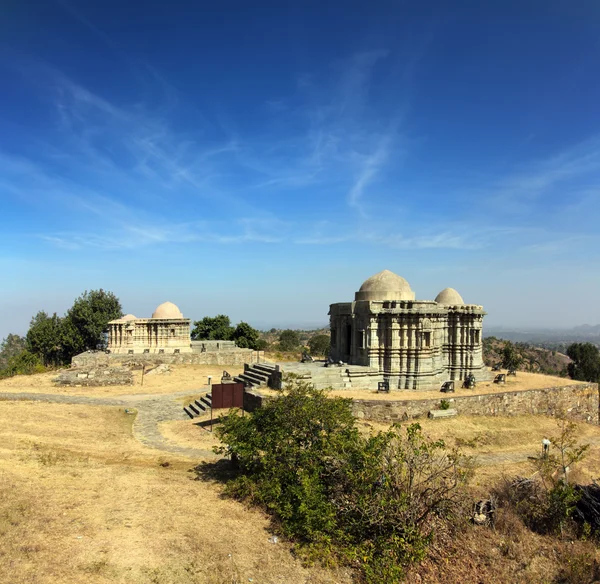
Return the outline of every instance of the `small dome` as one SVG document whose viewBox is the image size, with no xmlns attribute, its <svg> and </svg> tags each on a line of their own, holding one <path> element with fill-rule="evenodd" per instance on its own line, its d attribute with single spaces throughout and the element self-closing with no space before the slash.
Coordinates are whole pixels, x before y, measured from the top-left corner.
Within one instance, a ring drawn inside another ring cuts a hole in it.
<svg viewBox="0 0 600 584">
<path fill-rule="evenodd" d="M 460 295 L 455 289 L 451 288 L 446 288 L 440 292 L 435 299 L 438 304 L 449 305 L 463 305 L 464 301 Z"/>
<path fill-rule="evenodd" d="M 399 300 L 415 300 L 415 295 L 407 281 L 403 278 L 388 270 L 384 270 L 367 279 L 362 285 L 359 290 L 355 295 L 355 301 L 365 300 L 372 301 Z"/>
<path fill-rule="evenodd" d="M 164 302 L 163 304 L 159 305 L 153 313 L 152 318 L 161 319 L 180 319 L 184 317 L 178 307 L 174 304 L 170 302 Z"/>
<path fill-rule="evenodd" d="M 129 321 L 138 319 L 132 314 L 127 314 L 120 319 L 122 320 Z"/>
</svg>

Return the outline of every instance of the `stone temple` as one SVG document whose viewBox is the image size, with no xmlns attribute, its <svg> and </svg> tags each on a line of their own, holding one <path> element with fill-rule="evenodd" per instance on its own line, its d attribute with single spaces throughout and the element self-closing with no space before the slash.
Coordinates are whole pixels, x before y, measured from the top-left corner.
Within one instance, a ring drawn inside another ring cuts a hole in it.
<svg viewBox="0 0 600 584">
<path fill-rule="evenodd" d="M 448 380 L 462 380 L 472 373 L 478 381 L 488 377 L 482 355 L 482 321 L 486 313 L 480 305 L 466 304 L 456 290 L 447 288 L 440 292 L 434 300 L 415 300 L 415 294 L 406 280 L 387 269 L 367 279 L 356 293 L 354 301 L 330 305 L 331 356 L 335 361 L 377 368 L 393 389 L 419 389 L 430 388 Z"/>
<path fill-rule="evenodd" d="M 192 351 L 190 340 L 190 319 L 185 318 L 177 306 L 170 302 L 165 302 L 157 307 L 151 318 L 137 318 L 133 315 L 129 314 L 108 323 L 108 351 L 115 354 L 164 353 L 186 353 Z"/>
</svg>

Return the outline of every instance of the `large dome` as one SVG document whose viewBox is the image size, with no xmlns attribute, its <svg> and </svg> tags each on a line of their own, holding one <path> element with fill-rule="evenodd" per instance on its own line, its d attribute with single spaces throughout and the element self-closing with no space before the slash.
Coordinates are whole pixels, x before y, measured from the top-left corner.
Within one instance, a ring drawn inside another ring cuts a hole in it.
<svg viewBox="0 0 600 584">
<path fill-rule="evenodd" d="M 127 321 L 136 320 L 136 317 L 132 314 L 126 314 L 125 316 L 121 317 L 121 320 Z"/>
<path fill-rule="evenodd" d="M 159 305 L 153 313 L 152 318 L 163 319 L 182 319 L 183 317 L 182 313 L 176 305 L 170 302 L 164 302 L 163 304 Z"/>
<path fill-rule="evenodd" d="M 461 296 L 455 289 L 451 288 L 446 288 L 440 292 L 435 299 L 438 304 L 447 305 L 463 305 L 464 302 Z"/>
<path fill-rule="evenodd" d="M 415 295 L 407 281 L 403 278 L 388 270 L 384 270 L 367 279 L 361 286 L 359 291 L 355 295 L 355 301 L 365 300 L 370 301 L 405 300 L 415 300 Z"/>
</svg>

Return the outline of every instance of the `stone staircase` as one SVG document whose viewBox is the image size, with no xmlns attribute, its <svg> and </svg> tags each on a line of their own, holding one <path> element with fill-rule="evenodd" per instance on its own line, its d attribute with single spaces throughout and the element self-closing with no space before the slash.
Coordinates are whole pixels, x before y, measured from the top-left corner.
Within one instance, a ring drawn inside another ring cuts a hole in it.
<svg viewBox="0 0 600 584">
<path fill-rule="evenodd" d="M 255 388 L 262 386 L 268 386 L 270 378 L 276 370 L 276 365 L 267 363 L 256 363 L 252 364 L 244 364 L 244 372 L 238 376 L 234 377 L 235 382 L 244 383 L 245 386 Z"/>
<path fill-rule="evenodd" d="M 208 393 L 183 408 L 185 413 L 192 419 L 205 413 L 211 408 L 212 397 L 210 393 Z"/>
</svg>

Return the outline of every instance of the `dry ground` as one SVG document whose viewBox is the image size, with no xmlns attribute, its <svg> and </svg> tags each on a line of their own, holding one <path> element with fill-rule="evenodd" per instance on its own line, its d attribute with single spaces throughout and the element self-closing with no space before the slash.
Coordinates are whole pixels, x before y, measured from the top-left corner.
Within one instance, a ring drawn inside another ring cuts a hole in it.
<svg viewBox="0 0 600 584">
<path fill-rule="evenodd" d="M 270 544 L 269 521 L 262 513 L 221 497 L 221 485 L 190 472 L 200 460 L 180 454 L 172 454 L 145 446 L 131 436 L 134 417 L 118 407 L 0 400 L 0 584 L 99 583 L 209 584 L 214 583 L 351 583 L 350 574 L 303 567 L 294 557 L 287 543 Z M 433 560 L 412 572 L 410 582 L 550 582 L 563 564 L 568 566 L 568 548 L 524 530 L 514 518 L 504 516 L 505 532 L 468 531 Z M 531 474 L 532 468 L 526 457 L 539 454 L 541 438 L 558 433 L 554 419 L 530 415 L 518 417 L 463 417 L 419 421 L 427 434 L 453 445 L 458 444 L 480 461 L 473 484 L 477 494 L 486 495 L 503 475 Z M 143 386 L 102 388 L 54 388 L 50 381 L 55 373 L 0 381 L 0 392 L 58 393 L 104 397 L 185 392 L 193 396 L 208 374 L 221 376 L 221 367 L 174 366 L 172 375 L 147 377 Z M 216 436 L 197 426 L 207 418 L 196 420 L 161 421 L 157 427 L 170 443 L 187 448 L 209 450 L 218 443 Z M 600 427 L 579 423 L 578 430 L 581 441 L 593 445 L 586 460 L 573 473 L 574 480 L 585 483 L 600 476 Z M 535 387 L 564 384 L 569 380 L 520 373 L 515 382 Z M 360 422 L 364 433 L 388 428 L 384 424 Z M 355 397 L 352 390 L 339 393 Z M 417 392 L 398 392 L 414 397 Z M 518 389 L 509 383 L 506 390 Z"/>
<path fill-rule="evenodd" d="M 479 382 L 475 389 L 464 389 L 460 387 L 460 382 L 455 382 L 455 393 L 447 395 L 451 397 L 466 396 L 514 391 L 572 385 L 580 382 L 565 378 L 532 373 L 518 372 L 517 376 L 508 376 L 506 384 L 495 384 L 491 381 Z M 398 390 L 388 393 L 379 393 L 375 390 L 333 390 L 330 395 L 359 399 L 382 400 L 394 400 L 409 399 L 413 400 L 428 399 L 439 399 L 441 394 L 438 387 L 429 391 L 403 390 Z"/>
<path fill-rule="evenodd" d="M 168 584 L 260 582 L 279 583 L 311 582 L 320 583 L 349 582 L 349 577 L 315 568 L 305 569 L 291 555 L 287 543 L 269 543 L 269 522 L 261 513 L 220 497 L 220 485 L 204 480 L 193 480 L 196 475 L 188 471 L 199 462 L 143 447 L 131 435 L 132 416 L 112 407 L 26 402 L 0 402 L 0 582 L 9 584 L 34 583 L 101 583 L 108 582 Z"/>
<path fill-rule="evenodd" d="M 155 394 L 165 394 L 189 390 L 191 392 L 207 388 L 208 376 L 212 376 L 213 383 L 219 382 L 224 369 L 232 375 L 237 375 L 243 371 L 243 366 L 193 365 L 172 365 L 170 373 L 155 375 L 145 374 L 142 386 L 142 370 L 134 370 L 134 386 L 86 387 L 64 387 L 56 386 L 51 380 L 58 375 L 58 371 L 34 375 L 22 375 L 0 380 L 0 393 L 17 393 L 21 392 L 38 393 L 48 393 L 97 397 L 112 397 L 122 395 Z"/>
</svg>

